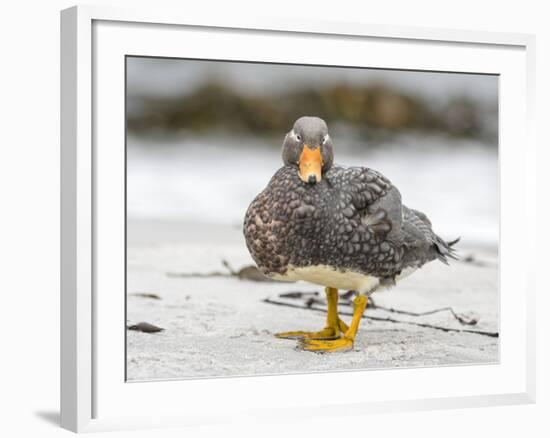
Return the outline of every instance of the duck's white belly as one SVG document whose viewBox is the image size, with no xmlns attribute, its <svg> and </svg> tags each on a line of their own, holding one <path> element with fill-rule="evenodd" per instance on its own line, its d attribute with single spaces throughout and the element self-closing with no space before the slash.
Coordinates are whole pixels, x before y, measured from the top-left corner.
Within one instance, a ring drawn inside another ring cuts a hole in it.
<svg viewBox="0 0 550 438">
<path fill-rule="evenodd" d="M 368 294 L 376 290 L 380 284 L 380 278 L 373 276 L 364 274 L 349 270 L 338 270 L 326 265 L 316 265 L 318 266 L 300 267 L 289 266 L 285 275 L 275 274 L 271 276 L 274 279 L 284 281 L 305 281 L 324 286 L 344 290 L 352 290 L 364 294 Z M 407 267 L 394 279 L 398 281 L 416 271 L 417 267 Z"/>
<path fill-rule="evenodd" d="M 289 266 L 285 275 L 277 274 L 273 275 L 272 278 L 284 281 L 297 281 L 302 280 L 328 287 L 344 290 L 353 290 L 362 293 L 369 293 L 378 287 L 380 280 L 376 277 L 348 270 L 341 271 L 326 265 L 316 265 L 318 266 L 300 267 Z"/>
</svg>

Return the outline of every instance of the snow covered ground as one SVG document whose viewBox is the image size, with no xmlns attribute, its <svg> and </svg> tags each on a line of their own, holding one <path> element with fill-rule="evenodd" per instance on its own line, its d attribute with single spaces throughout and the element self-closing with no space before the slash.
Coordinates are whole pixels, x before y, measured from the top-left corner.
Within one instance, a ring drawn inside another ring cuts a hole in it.
<svg viewBox="0 0 550 438">
<path fill-rule="evenodd" d="M 273 336 L 275 332 L 290 330 L 314 330 L 322 328 L 326 314 L 319 311 L 277 305 L 264 302 L 266 298 L 299 304 L 299 300 L 280 299 L 280 294 L 296 291 L 305 292 L 318 291 L 321 299 L 324 294 L 320 287 L 304 283 L 255 282 L 230 276 L 180 277 L 169 274 L 227 272 L 221 261 L 226 260 L 236 269 L 252 263 L 244 244 L 240 229 L 234 226 L 185 223 L 180 221 L 134 220 L 128 223 L 128 325 L 147 322 L 165 329 L 157 334 L 127 330 L 127 376 L 130 381 L 240 375 L 314 372 L 373 368 L 481 364 L 499 362 L 498 338 L 481 334 L 437 329 L 430 326 L 459 330 L 469 330 L 493 333 L 498 331 L 498 278 L 496 247 L 459 247 L 462 255 L 475 256 L 471 262 L 455 262 L 450 267 L 435 261 L 402 281 L 396 288 L 373 295 L 376 305 L 411 312 L 423 312 L 449 306 L 465 319 L 478 319 L 476 325 L 463 325 L 447 311 L 419 317 L 391 312 L 377 308 L 367 308 L 353 351 L 333 354 L 317 354 L 297 350 L 295 341 L 278 339 Z M 341 306 L 342 313 L 350 312 L 349 307 Z M 398 322 L 380 320 L 388 317 Z M 138 294 L 153 294 L 154 298 Z"/>
</svg>

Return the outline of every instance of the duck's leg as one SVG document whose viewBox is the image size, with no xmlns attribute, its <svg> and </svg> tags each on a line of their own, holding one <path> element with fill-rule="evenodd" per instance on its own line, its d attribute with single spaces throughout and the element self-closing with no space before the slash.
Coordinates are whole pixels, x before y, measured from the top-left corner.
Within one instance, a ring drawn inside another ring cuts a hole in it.
<svg viewBox="0 0 550 438">
<path fill-rule="evenodd" d="M 327 340 L 303 339 L 301 343 L 301 348 L 307 351 L 320 352 L 338 352 L 351 350 L 358 330 L 360 321 L 367 306 L 368 298 L 364 295 L 358 295 L 354 301 L 354 314 L 350 325 L 345 332 L 342 337 L 332 340 Z"/>
<path fill-rule="evenodd" d="M 338 305 L 338 289 L 328 287 L 325 289 L 327 300 L 327 305 L 328 307 L 326 325 L 322 330 L 316 332 L 298 331 L 283 332 L 275 334 L 275 337 L 287 339 L 306 339 L 323 340 L 338 339 L 342 324 L 346 325 L 339 319 L 337 307 Z"/>
</svg>

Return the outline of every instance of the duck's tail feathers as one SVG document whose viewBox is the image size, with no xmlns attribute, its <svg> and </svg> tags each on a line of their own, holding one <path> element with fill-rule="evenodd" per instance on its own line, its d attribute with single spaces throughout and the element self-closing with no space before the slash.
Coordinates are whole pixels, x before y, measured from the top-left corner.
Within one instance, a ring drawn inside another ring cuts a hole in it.
<svg viewBox="0 0 550 438">
<path fill-rule="evenodd" d="M 434 240 L 434 245 L 436 252 L 436 256 L 439 260 L 448 265 L 449 263 L 448 259 L 459 260 L 459 258 L 454 247 L 459 241 L 461 237 L 459 237 L 454 240 L 446 242 L 442 239 L 437 236 Z"/>
</svg>

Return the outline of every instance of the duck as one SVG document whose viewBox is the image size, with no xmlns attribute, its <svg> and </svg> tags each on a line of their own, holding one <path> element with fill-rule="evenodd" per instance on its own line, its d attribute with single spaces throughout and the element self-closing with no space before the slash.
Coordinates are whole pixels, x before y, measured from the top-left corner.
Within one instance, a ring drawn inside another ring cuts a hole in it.
<svg viewBox="0 0 550 438">
<path fill-rule="evenodd" d="M 305 351 L 324 353 L 349 351 L 353 349 L 360 322 L 372 293 L 394 286 L 402 279 L 429 262 L 437 260 L 449 265 L 449 259 L 458 259 L 454 246 L 460 240 L 445 241 L 435 233 L 427 215 L 403 204 L 400 191 L 382 173 L 367 167 L 337 165 L 334 161 L 334 146 L 325 120 L 314 116 L 299 117 L 284 138 L 282 149 L 283 166 L 277 170 L 263 191 L 256 196 L 249 206 L 244 217 L 243 231 L 248 251 L 262 274 L 274 280 L 285 281 L 305 281 L 324 287 L 327 305 L 326 325 L 319 331 L 289 331 L 274 334 L 277 338 L 298 340 L 298 347 Z M 349 326 L 340 318 L 338 310 L 339 291 L 354 291 L 353 314 Z"/>
</svg>

